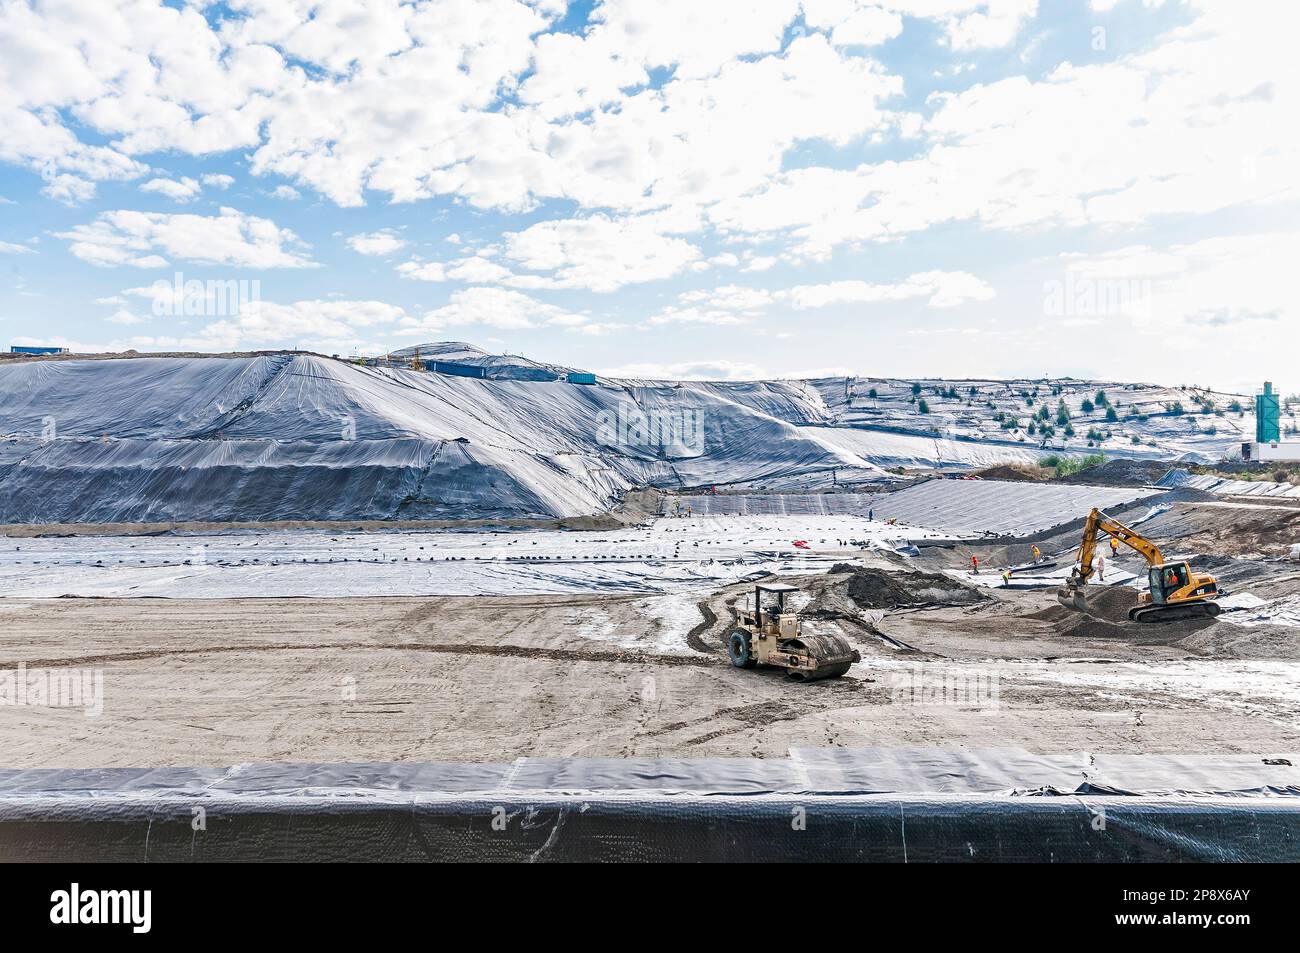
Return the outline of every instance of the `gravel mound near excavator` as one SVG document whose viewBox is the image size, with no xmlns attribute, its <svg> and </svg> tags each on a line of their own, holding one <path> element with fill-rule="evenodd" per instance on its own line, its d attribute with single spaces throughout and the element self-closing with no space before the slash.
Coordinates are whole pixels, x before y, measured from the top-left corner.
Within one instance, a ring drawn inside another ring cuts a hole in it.
<svg viewBox="0 0 1300 953">
<path fill-rule="evenodd" d="M 859 607 L 865 609 L 887 609 L 938 603 L 955 604 L 972 604 L 987 598 L 984 594 L 942 574 L 883 570 L 865 568 L 857 570 L 847 584 L 848 597 Z"/>
</svg>

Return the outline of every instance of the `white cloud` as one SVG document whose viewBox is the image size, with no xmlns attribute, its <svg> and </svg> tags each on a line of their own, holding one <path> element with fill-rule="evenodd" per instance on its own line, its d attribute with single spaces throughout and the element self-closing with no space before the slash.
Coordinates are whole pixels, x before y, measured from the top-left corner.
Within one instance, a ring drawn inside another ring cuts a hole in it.
<svg viewBox="0 0 1300 953">
<path fill-rule="evenodd" d="M 696 361 L 673 363 L 636 363 L 599 371 L 602 375 L 612 377 L 651 380 L 701 380 L 708 381 L 753 380 L 769 378 L 769 374 L 761 367 L 750 363 L 721 359 L 710 361 Z"/>
<path fill-rule="evenodd" d="M 575 330 L 604 329 L 609 326 L 591 320 L 588 316 L 567 311 L 511 289 L 487 287 L 474 287 L 455 291 L 447 305 L 427 311 L 420 319 L 407 318 L 402 323 L 404 330 L 439 332 L 447 328 L 474 325 L 506 330 L 521 330 L 547 326 L 552 326 Z"/>
<path fill-rule="evenodd" d="M 191 201 L 200 195 L 202 188 L 198 180 L 188 177 L 184 177 L 178 180 L 162 178 L 156 178 L 145 182 L 139 186 L 141 191 L 161 194 L 175 201 L 183 203 Z"/>
<path fill-rule="evenodd" d="M 95 195 L 95 183 L 75 175 L 65 173 L 53 175 L 46 178 L 46 184 L 42 189 L 42 194 L 50 198 L 68 205 L 76 205 L 90 200 Z"/>
<path fill-rule="evenodd" d="M 539 37 L 534 58 L 534 72 L 521 87 L 520 97 L 549 119 L 590 110 L 618 100 L 622 90 L 648 84 L 650 68 L 672 66 L 676 77 L 691 80 L 715 75 L 738 56 L 775 52 L 780 49 L 785 29 L 799 11 L 799 0 L 730 0 L 720 3 L 700 3 L 695 0 L 660 0 L 650 5 L 632 0 L 608 0 L 592 11 L 596 23 L 584 35 L 550 34 Z"/>
<path fill-rule="evenodd" d="M 279 228 L 273 221 L 242 213 L 232 208 L 222 208 L 217 216 L 156 213 L 122 210 L 105 212 L 93 223 L 75 226 L 72 230 L 55 234 L 71 242 L 69 249 L 75 256 L 92 264 L 104 266 L 131 265 L 138 267 L 158 267 L 168 263 L 167 257 L 204 264 L 219 264 L 257 268 L 316 267 L 315 263 L 301 250 L 302 243 L 291 230 Z"/>
<path fill-rule="evenodd" d="M 370 233 L 363 233 L 351 236 L 347 240 L 347 244 L 355 251 L 361 254 L 371 256 L 382 256 L 391 254 L 405 247 L 407 242 L 392 230 L 381 230 Z"/>
<path fill-rule="evenodd" d="M 203 186 L 213 188 L 224 190 L 234 184 L 235 180 L 232 176 L 225 174 L 213 174 L 203 174 L 200 178 Z"/>
<path fill-rule="evenodd" d="M 155 339 L 150 346 L 171 347 L 193 347 L 208 350 L 233 350 L 256 347 L 302 347 L 327 353 L 347 350 L 363 345 L 358 331 L 392 326 L 408 316 L 401 307 L 374 300 L 333 300 L 305 300 L 287 304 L 264 301 L 245 302 L 236 316 L 215 321 L 202 329 L 197 337 L 174 339 Z"/>
<path fill-rule="evenodd" d="M 435 282 L 457 281 L 471 283 L 488 283 L 505 281 L 514 277 L 510 270 L 482 256 L 477 255 L 457 259 L 450 262 L 425 262 L 415 258 L 397 266 L 397 270 L 404 278 Z"/>
<path fill-rule="evenodd" d="M 0 241 L 0 253 L 7 254 L 31 254 L 35 250 L 25 245 Z"/>
<path fill-rule="evenodd" d="M 301 193 L 296 189 L 291 186 L 282 184 L 278 186 L 269 193 L 272 197 L 288 201 L 295 201 L 301 199 Z"/>
<path fill-rule="evenodd" d="M 878 5 L 857 0 L 803 0 L 805 23 L 812 28 L 829 30 L 832 42 L 837 46 L 850 45 L 875 46 L 899 36 L 903 28 L 902 18 L 894 11 L 885 9 Z"/>
<path fill-rule="evenodd" d="M 851 303 L 870 303 L 926 297 L 932 307 L 951 307 L 968 301 L 987 300 L 995 296 L 995 290 L 980 279 L 966 272 L 930 271 L 913 275 L 901 282 L 893 284 L 875 284 L 857 280 L 845 280 L 813 285 L 801 285 L 777 293 L 777 297 L 790 303 L 797 311 Z"/>
<path fill-rule="evenodd" d="M 708 309 L 693 307 L 682 308 L 668 307 L 647 319 L 647 325 L 654 326 L 677 324 L 734 325 L 746 323 L 748 318 L 737 313 L 720 309 Z"/>
<path fill-rule="evenodd" d="M 1135 291 L 1125 302 L 1129 307 L 1122 316 L 1135 319 L 1138 326 L 1162 330 L 1194 328 L 1211 329 L 1203 336 L 1193 333 L 1181 345 L 1258 346 L 1258 340 L 1248 334 L 1240 336 L 1219 330 L 1231 325 L 1264 322 L 1271 349 L 1293 352 L 1300 343 L 1300 307 L 1296 300 L 1289 265 L 1300 252 L 1300 236 L 1293 233 L 1268 233 L 1217 237 L 1160 249 L 1144 246 L 1131 246 L 1103 254 L 1062 256 L 1061 260 L 1079 287 L 1082 280 L 1120 282 Z"/>
<path fill-rule="evenodd" d="M 504 256 L 529 270 L 552 272 L 548 277 L 521 276 L 512 280 L 522 287 L 557 288 L 583 288 L 599 292 L 614 291 L 626 285 L 670 277 L 679 273 L 700 257 L 699 249 L 686 240 L 662 234 L 655 222 L 647 218 L 611 219 L 603 214 L 586 218 L 542 222 L 523 231 L 506 234 Z"/>
<path fill-rule="evenodd" d="M 1177 30 L 1150 51 L 1093 66 L 1062 65 L 1040 82 L 1020 76 L 931 97 L 934 115 L 922 126 L 929 150 L 915 159 L 864 164 L 852 169 L 798 168 L 776 176 L 762 188 L 719 201 L 707 213 L 715 226 L 738 235 L 790 234 L 800 256 L 824 259 L 839 245 L 890 240 L 952 221 L 971 221 L 990 229 L 1015 230 L 1053 226 L 1127 227 L 1167 215 L 1202 215 L 1232 206 L 1294 199 L 1300 192 L 1293 171 L 1300 159 L 1300 127 L 1292 120 L 1300 90 L 1289 37 L 1300 24 L 1299 10 L 1244 4 L 1230 11 L 1211 5 L 1191 26 Z"/>
<path fill-rule="evenodd" d="M 523 290 L 581 289 L 609 293 L 629 285 L 672 277 L 702 262 L 699 249 L 687 240 L 663 233 L 664 220 L 655 216 L 612 218 L 599 214 L 585 218 L 544 221 L 519 232 L 505 233 L 503 246 L 482 249 L 476 254 L 447 262 L 411 260 L 398 265 L 398 273 L 407 278 L 437 282 L 496 283 Z M 493 259 L 494 255 L 516 267 L 512 268 Z"/>
<path fill-rule="evenodd" d="M 763 309 L 772 303 L 774 295 L 763 289 L 740 286 L 732 284 L 711 289 L 690 291 L 680 295 L 679 299 L 682 303 L 692 305 L 702 305 L 713 308 L 744 312 L 749 312 Z"/>
</svg>

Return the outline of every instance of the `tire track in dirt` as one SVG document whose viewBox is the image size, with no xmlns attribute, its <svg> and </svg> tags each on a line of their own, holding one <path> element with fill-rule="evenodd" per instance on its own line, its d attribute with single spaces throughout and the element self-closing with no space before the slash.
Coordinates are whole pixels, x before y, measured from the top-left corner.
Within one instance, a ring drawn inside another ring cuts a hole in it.
<svg viewBox="0 0 1300 953">
<path fill-rule="evenodd" d="M 701 621 L 689 631 L 686 637 L 687 644 L 695 651 L 709 655 L 717 655 L 715 648 L 709 646 L 702 637 L 703 633 L 711 629 L 719 619 L 706 599 L 696 604 L 703 617 Z"/>
<path fill-rule="evenodd" d="M 428 652 L 442 654 L 494 656 L 568 662 L 581 661 L 673 667 L 709 667 L 719 664 L 719 659 L 680 655 L 656 655 L 642 652 L 565 649 L 504 645 L 417 643 L 338 642 L 314 644 L 285 643 L 253 645 L 220 645 L 190 648 L 160 649 L 53 659 L 25 659 L 18 661 L 0 661 L 0 668 L 16 668 L 20 662 L 29 669 L 95 665 L 173 657 L 183 657 L 216 654 L 369 650 Z"/>
</svg>

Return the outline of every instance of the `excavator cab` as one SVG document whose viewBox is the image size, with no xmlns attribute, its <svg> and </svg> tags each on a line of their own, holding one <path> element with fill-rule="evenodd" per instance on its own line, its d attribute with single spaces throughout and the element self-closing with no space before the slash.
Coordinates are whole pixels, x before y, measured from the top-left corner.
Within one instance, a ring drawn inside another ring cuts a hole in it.
<svg viewBox="0 0 1300 953">
<path fill-rule="evenodd" d="M 1190 580 L 1190 573 L 1188 564 L 1184 563 L 1170 565 L 1151 567 L 1149 571 L 1149 583 L 1151 602 L 1157 604 L 1164 604 L 1168 602 L 1169 597 L 1187 585 Z"/>
</svg>

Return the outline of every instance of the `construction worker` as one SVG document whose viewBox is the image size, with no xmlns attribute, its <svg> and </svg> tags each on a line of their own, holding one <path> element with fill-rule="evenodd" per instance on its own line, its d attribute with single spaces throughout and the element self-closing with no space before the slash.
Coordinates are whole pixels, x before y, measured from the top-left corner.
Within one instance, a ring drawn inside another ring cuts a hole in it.
<svg viewBox="0 0 1300 953">
<path fill-rule="evenodd" d="M 1098 581 L 1104 581 L 1104 576 L 1105 562 L 1104 557 L 1098 555 L 1096 562 L 1098 577 Z"/>
<path fill-rule="evenodd" d="M 1031 546 L 1032 558 L 1032 563 L 1037 564 L 1040 560 L 1041 556 L 1041 552 L 1038 546 L 1035 544 Z"/>
<path fill-rule="evenodd" d="M 971 554 L 971 560 L 972 570 L 973 574 L 979 574 L 979 561 L 977 555 Z"/>
<path fill-rule="evenodd" d="M 1110 546 L 1112 554 L 1112 558 L 1116 557 L 1118 553 L 1118 548 L 1119 544 L 1117 539 L 1112 535 L 1110 538 Z"/>
<path fill-rule="evenodd" d="M 1011 576 L 1009 569 L 1004 569 L 1001 574 L 1002 581 L 1004 587 L 1009 587 Z"/>
</svg>

